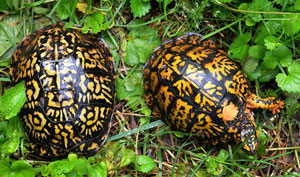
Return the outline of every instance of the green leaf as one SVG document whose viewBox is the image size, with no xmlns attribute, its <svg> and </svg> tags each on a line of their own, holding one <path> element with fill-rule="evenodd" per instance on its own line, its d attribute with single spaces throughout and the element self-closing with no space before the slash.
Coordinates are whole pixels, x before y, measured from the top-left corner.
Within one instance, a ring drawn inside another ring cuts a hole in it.
<svg viewBox="0 0 300 177">
<path fill-rule="evenodd" d="M 289 65 L 288 68 L 288 75 L 286 75 L 283 73 L 278 74 L 276 77 L 276 82 L 277 82 L 279 87 L 283 90 L 288 92 L 292 92 L 296 93 L 299 92 L 300 88 L 300 64 L 296 63 Z"/>
<path fill-rule="evenodd" d="M 228 53 L 234 57 L 239 59 L 243 61 L 248 55 L 248 51 L 250 47 L 249 48 L 248 42 L 250 41 L 251 37 L 251 33 L 246 33 L 238 36 L 231 45 L 229 50 Z"/>
<path fill-rule="evenodd" d="M 272 4 L 270 1 L 266 0 L 253 0 L 249 5 L 249 6 L 248 10 L 257 11 L 271 11 L 273 9 Z"/>
<path fill-rule="evenodd" d="M 49 176 L 49 172 L 50 173 L 47 165 L 43 164 L 41 168 L 41 172 L 42 176 Z"/>
<path fill-rule="evenodd" d="M 262 74 L 262 68 L 261 70 L 262 66 L 258 65 L 256 68 L 256 70 L 254 72 L 246 73 L 248 77 L 251 81 L 258 79 Z"/>
<path fill-rule="evenodd" d="M 210 156 L 209 156 L 206 161 L 205 165 L 207 168 L 207 172 L 214 175 L 219 175 L 221 174 L 223 170 L 223 166 L 222 165 L 217 163 L 216 158 L 214 158 Z"/>
<path fill-rule="evenodd" d="M 97 163 L 90 167 L 89 170 L 88 176 L 91 177 L 106 177 L 107 175 L 107 167 L 105 163 L 106 162 L 99 162 L 101 163 Z"/>
<path fill-rule="evenodd" d="M 51 162 L 48 166 L 48 170 L 50 171 L 52 177 L 53 176 L 58 176 L 62 174 L 71 172 L 72 171 L 74 167 L 74 163 L 71 163 L 65 160 L 60 160 L 62 161 L 55 161 Z"/>
<path fill-rule="evenodd" d="M 7 154 L 11 154 L 15 152 L 17 149 L 19 145 L 19 139 L 18 132 L 15 130 L 13 134 L 13 137 L 9 139 L 2 145 L 1 149 L 1 153 Z"/>
<path fill-rule="evenodd" d="M 19 39 L 20 37 L 18 36 L 20 32 L 20 26 L 18 23 L 19 21 L 19 16 L 14 16 L 10 15 L 6 17 L 2 19 L 2 20 L 0 23 L 0 47 L 1 45 L 0 52 L 0 57 L 4 55 L 10 48 L 14 46 L 15 42 L 15 38 Z M 14 24 L 18 24 L 19 25 L 12 25 Z"/>
<path fill-rule="evenodd" d="M 258 14 L 248 14 L 247 19 L 245 21 L 247 26 L 253 26 L 262 19 L 262 15 Z"/>
<path fill-rule="evenodd" d="M 266 31 L 267 31 L 269 35 L 273 35 L 276 34 L 276 33 L 281 31 L 283 26 L 282 25 L 279 21 L 268 21 L 264 23 L 264 27 Z"/>
<path fill-rule="evenodd" d="M 142 156 L 138 156 L 137 159 L 137 163 L 135 163 L 135 165 L 139 172 L 140 171 L 144 173 L 148 173 L 152 170 L 153 170 L 156 165 L 153 159 L 148 156 L 144 155 L 140 155 Z"/>
<path fill-rule="evenodd" d="M 1 168 L 0 172 L 0 176 L 6 177 L 4 176 L 10 176 L 7 174 L 10 174 L 10 170 L 11 172 L 9 161 L 8 161 L 5 159 L 1 159 L 0 162 L 0 170 Z"/>
<path fill-rule="evenodd" d="M 245 63 L 244 66 L 244 68 L 243 68 L 246 73 L 250 73 L 254 72 L 257 66 L 258 66 L 258 62 L 259 60 L 257 58 L 249 57 Z"/>
<path fill-rule="evenodd" d="M 282 20 L 283 28 L 284 32 L 289 36 L 291 36 L 297 33 L 300 29 L 300 25 L 299 21 L 300 19 L 300 15 L 296 14 L 292 14 L 290 15 L 284 15 L 284 20 Z"/>
<path fill-rule="evenodd" d="M 78 159 L 77 154 L 70 153 L 68 156 L 68 160 L 71 162 Z"/>
<path fill-rule="evenodd" d="M 160 39 L 158 35 L 158 31 L 149 27 L 130 27 L 130 32 L 128 36 L 128 41 L 126 45 L 126 49 L 124 53 L 123 52 L 124 60 L 125 64 L 128 65 L 132 66 L 140 63 L 144 64 L 149 56 L 150 56 L 153 50 L 161 43 Z M 143 23 L 144 22 L 140 20 L 136 20 L 132 22 L 131 21 L 130 25 L 134 25 Z"/>
<path fill-rule="evenodd" d="M 69 8 L 70 10 L 70 4 L 68 0 L 61 0 L 57 2 L 61 2 L 60 3 L 57 8 L 56 10 L 58 14 L 58 16 L 60 19 L 61 20 L 65 20 L 70 17 L 69 10 L 70 12 Z"/>
<path fill-rule="evenodd" d="M 33 177 L 35 176 L 35 172 L 32 166 L 27 162 L 23 160 L 16 160 L 18 161 L 14 161 L 11 166 L 11 172 L 15 174 L 11 176 L 26 177 Z"/>
<path fill-rule="evenodd" d="M 247 3 L 241 3 L 238 8 L 240 10 L 247 10 L 249 6 L 248 5 Z"/>
<path fill-rule="evenodd" d="M 120 167 L 123 167 L 129 165 L 132 161 L 133 163 L 133 157 L 135 157 L 135 154 L 133 150 L 132 149 L 122 148 L 121 151 L 122 159 L 121 157 Z"/>
<path fill-rule="evenodd" d="M 265 50 L 266 50 L 264 46 L 260 45 L 254 45 L 256 46 L 251 46 L 249 49 L 249 54 L 250 56 L 258 59 L 263 58 L 265 54 Z"/>
<path fill-rule="evenodd" d="M 3 96 L 0 97 L 0 113 L 1 117 L 6 117 L 4 118 L 9 119 L 17 115 L 19 111 L 25 102 L 26 100 L 25 87 L 25 83 L 23 82 L 25 81 L 21 82 L 12 88 L 6 90 Z"/>
<path fill-rule="evenodd" d="M 263 60 L 263 65 L 268 69 L 275 69 L 277 65 L 278 61 L 278 58 L 277 57 L 273 55 L 272 51 L 268 51 L 265 53 L 265 57 L 263 58 L 264 62 Z"/>
<path fill-rule="evenodd" d="M 88 163 L 86 159 L 78 159 L 73 161 L 74 165 L 74 169 L 78 175 L 87 175 L 88 173 Z"/>
<path fill-rule="evenodd" d="M 85 33 L 86 33 L 91 29 L 93 33 L 97 34 L 99 32 L 107 29 L 109 25 L 109 23 L 108 21 L 104 23 L 104 15 L 102 13 L 98 12 L 96 12 L 89 16 L 88 17 L 85 21 L 83 28 L 82 27 L 82 32 Z"/>
<path fill-rule="evenodd" d="M 136 96 L 140 97 L 142 95 L 143 91 L 142 78 L 143 78 L 142 71 L 136 71 L 127 77 L 127 79 L 123 80 L 121 78 L 117 77 L 116 81 L 117 85 L 117 91 L 116 89 L 117 95 L 117 99 L 120 100 L 131 99 L 131 97 L 136 97 Z"/>
<path fill-rule="evenodd" d="M 150 11 L 151 7 L 150 1 L 146 2 L 145 2 L 142 0 L 130 0 L 131 13 L 132 12 L 135 18 L 136 17 L 141 17 L 148 13 Z"/>
<path fill-rule="evenodd" d="M 279 69 L 277 68 L 275 69 L 268 70 L 264 70 L 262 71 L 262 75 L 258 78 L 260 82 L 268 82 L 273 79 L 275 78 L 279 71 Z"/>
<path fill-rule="evenodd" d="M 289 93 L 288 96 L 285 101 L 285 105 L 287 112 L 287 114 L 291 116 L 295 115 L 298 110 L 300 106 L 299 102 L 298 104 L 299 95 L 296 93 Z"/>
<path fill-rule="evenodd" d="M 270 50 L 273 50 L 278 47 L 282 45 L 283 44 L 278 42 L 279 40 L 279 39 L 273 36 L 267 36 L 264 40 L 266 48 Z"/>
<path fill-rule="evenodd" d="M 33 7 L 32 9 L 34 13 L 39 14 L 44 14 L 48 13 L 49 9 L 48 11 L 48 8 L 38 7 Z"/>
<path fill-rule="evenodd" d="M 9 120 L 8 123 L 8 124 L 5 130 L 6 136 L 9 136 L 7 137 L 12 138 L 14 136 L 14 132 L 16 132 L 20 138 L 24 137 L 25 133 L 24 134 L 23 124 L 19 116 L 15 116 Z"/>
<path fill-rule="evenodd" d="M 278 60 L 282 66 L 285 67 L 291 64 L 293 60 L 292 59 L 293 54 L 292 53 L 290 49 L 284 45 L 282 45 L 278 47 L 271 51 L 267 51 L 265 55 L 263 63 L 265 67 L 269 69 L 273 69 L 277 66 Z"/>
<path fill-rule="evenodd" d="M 280 62 L 283 67 L 286 67 L 291 64 L 293 60 L 292 59 L 293 55 L 291 50 L 286 46 L 284 45 L 282 45 L 273 50 L 273 55 L 277 57 L 278 57 L 278 58 Z"/>
<path fill-rule="evenodd" d="M 295 7 L 294 5 L 295 9 L 300 10 L 300 0 L 296 0 L 295 3 Z"/>
<path fill-rule="evenodd" d="M 221 149 L 219 153 L 216 158 L 218 161 L 224 162 L 228 159 L 230 155 L 229 156 L 229 152 L 224 149 Z"/>
<path fill-rule="evenodd" d="M 141 103 L 141 113 L 142 113 L 147 116 L 150 116 L 151 114 L 151 109 L 147 107 L 149 106 L 146 105 L 144 98 Z M 147 117 L 146 119 L 148 119 Z"/>
</svg>

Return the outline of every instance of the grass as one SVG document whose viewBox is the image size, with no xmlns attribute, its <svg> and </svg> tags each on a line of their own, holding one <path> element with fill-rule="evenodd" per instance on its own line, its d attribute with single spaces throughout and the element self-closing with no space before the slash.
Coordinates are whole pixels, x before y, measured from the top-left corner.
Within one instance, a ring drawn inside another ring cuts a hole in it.
<svg viewBox="0 0 300 177">
<path fill-rule="evenodd" d="M 1 115 L 0 124 L 0 170 L 0 176 L 11 176 L 15 174 L 30 176 L 80 176 L 84 175 L 95 176 L 277 176 L 298 176 L 300 165 L 298 153 L 299 149 L 299 122 L 300 114 L 299 109 L 300 77 L 299 68 L 299 27 L 300 13 L 299 0 L 291 1 L 254 0 L 245 2 L 213 0 L 198 1 L 162 0 L 161 2 L 132 0 L 128 1 L 91 1 L 83 2 L 62 0 L 54 1 L 49 0 L 30 3 L 23 1 L 17 2 L 4 1 L 0 8 L 0 30 L 0 46 L 10 46 L 0 50 L 0 73 L 1 87 L 3 91 L 10 87 L 8 70 L 11 57 L 16 45 L 20 42 L 22 38 L 38 28 L 56 22 L 64 22 L 70 27 L 75 24 L 81 25 L 84 32 L 89 30 L 96 32 L 106 40 L 112 52 L 117 70 L 117 84 L 116 91 L 117 99 L 111 132 L 107 141 L 96 155 L 91 157 L 78 157 L 73 153 L 66 159 L 49 162 L 31 160 L 25 156 L 28 151 L 28 143 L 24 135 L 18 116 L 9 116 L 2 110 L 14 106 L 14 100 L 4 102 L 0 100 L 0 111 Z M 264 110 L 255 110 L 255 117 L 261 133 L 258 152 L 253 156 L 243 152 L 242 147 L 231 142 L 223 145 L 214 146 L 200 142 L 197 137 L 185 133 L 173 131 L 160 120 L 152 116 L 143 99 L 144 90 L 142 77 L 143 65 L 155 47 L 165 40 L 192 31 L 201 33 L 203 37 L 215 40 L 219 48 L 228 51 L 229 56 L 240 64 L 242 69 L 248 76 L 251 82 L 251 90 L 262 97 L 275 96 L 285 100 L 285 107 L 283 111 L 275 116 Z"/>
</svg>

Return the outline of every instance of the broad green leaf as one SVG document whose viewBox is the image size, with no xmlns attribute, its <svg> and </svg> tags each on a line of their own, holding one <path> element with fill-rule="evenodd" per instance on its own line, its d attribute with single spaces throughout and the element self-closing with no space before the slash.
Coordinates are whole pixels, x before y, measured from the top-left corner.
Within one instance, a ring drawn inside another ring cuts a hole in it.
<svg viewBox="0 0 300 177">
<path fill-rule="evenodd" d="M 300 15 L 296 14 L 293 14 L 289 15 L 284 15 L 284 20 L 282 20 L 283 27 L 285 34 L 288 34 L 286 35 L 291 36 L 297 33 L 300 29 L 300 25 L 299 21 L 300 19 Z"/>
<path fill-rule="evenodd" d="M 263 63 L 265 67 L 269 69 L 273 69 L 277 66 L 278 60 L 282 66 L 285 67 L 291 64 L 293 60 L 292 59 L 292 55 L 293 57 L 291 50 L 287 47 L 284 45 L 282 45 L 278 47 L 271 51 L 267 51 L 265 55 Z"/>
<path fill-rule="evenodd" d="M 23 160 L 16 160 L 18 161 L 14 161 L 11 166 L 11 172 L 14 173 L 10 175 L 12 176 L 23 177 L 33 177 L 35 176 L 35 172 L 32 166 L 27 162 Z"/>
<path fill-rule="evenodd" d="M 1 168 L 0 173 L 0 175 L 1 177 L 4 176 L 2 177 L 9 176 L 8 174 L 12 173 L 11 172 L 9 161 L 8 161 L 5 159 L 1 159 L 0 162 L 0 170 Z"/>
<path fill-rule="evenodd" d="M 12 138 L 15 131 L 17 133 L 20 138 L 24 137 L 25 133 L 24 134 L 23 124 L 20 117 L 19 116 L 15 116 L 11 118 L 8 122 L 8 124 L 5 131 L 7 137 L 8 137 Z"/>
<path fill-rule="evenodd" d="M 229 156 L 229 152 L 224 149 L 221 149 L 219 153 L 216 158 L 218 160 L 222 162 L 224 162 L 228 159 L 230 155 Z"/>
<path fill-rule="evenodd" d="M 220 175 L 222 173 L 223 167 L 222 165 L 217 163 L 216 158 L 214 158 L 210 156 L 209 156 L 206 161 L 205 164 L 205 165 L 207 168 L 207 172 L 210 174 L 216 175 Z"/>
<path fill-rule="evenodd" d="M 291 116 L 297 114 L 295 113 L 299 110 L 300 104 L 298 103 L 299 95 L 296 93 L 289 93 L 288 96 L 285 101 L 285 105 L 287 112 L 287 114 Z"/>
<path fill-rule="evenodd" d="M 8 3 L 7 5 L 6 0 L 0 0 L 0 12 L 6 12 L 8 9 Z"/>
<path fill-rule="evenodd" d="M 262 71 L 262 75 L 258 78 L 260 82 L 268 82 L 273 79 L 275 78 L 279 71 L 279 70 L 278 68 L 274 68 L 276 69 L 264 70 Z"/>
<path fill-rule="evenodd" d="M 262 66 L 259 65 L 257 66 L 255 71 L 251 73 L 246 73 L 248 77 L 251 81 L 258 79 L 262 74 L 262 68 L 261 70 Z"/>
<path fill-rule="evenodd" d="M 158 35 L 158 31 L 149 27 L 145 27 L 143 26 L 141 27 L 133 27 L 129 28 L 130 32 L 128 36 L 128 41 L 126 45 L 126 49 L 124 53 L 123 52 L 124 60 L 125 64 L 130 66 L 141 63 L 143 64 L 145 63 L 147 59 L 156 47 L 157 46 L 161 43 L 160 39 Z M 132 22 L 131 21 L 130 25 L 134 25 L 139 24 L 144 22 L 140 20 L 136 20 Z"/>
<path fill-rule="evenodd" d="M 295 3 L 295 9 L 299 10 L 300 12 L 300 0 L 296 0 Z"/>
<path fill-rule="evenodd" d="M 273 35 L 282 30 L 282 24 L 278 21 L 266 21 L 264 24 L 264 28 L 265 28 L 269 35 Z"/>
<path fill-rule="evenodd" d="M 251 39 L 251 34 L 249 33 L 244 33 L 246 34 L 242 34 L 235 39 L 233 43 L 232 43 L 228 52 L 230 55 L 243 61 L 248 55 L 248 51 L 250 47 L 248 44 L 248 43 Z"/>
<path fill-rule="evenodd" d="M 72 169 L 76 171 L 76 174 L 81 175 L 87 175 L 88 173 L 88 163 L 86 159 L 85 159 L 79 158 L 81 159 L 77 159 L 73 161 L 70 161 L 74 163 L 74 169 Z"/>
<path fill-rule="evenodd" d="M 116 89 L 117 94 L 117 98 L 118 100 L 131 99 L 131 97 L 136 97 L 136 96 L 140 97 L 142 95 L 143 91 L 142 75 L 142 71 L 138 71 L 133 73 L 123 81 L 121 78 L 117 77 L 116 81 L 117 85 L 117 91 Z"/>
<path fill-rule="evenodd" d="M 0 134 L 0 149 L 1 149 L 3 144 L 7 141 L 7 138 L 2 134 Z M 0 174 L 0 176 L 1 176 L 1 175 Z"/>
<path fill-rule="evenodd" d="M 240 10 L 247 10 L 249 6 L 248 5 L 247 3 L 241 3 L 238 8 Z"/>
<path fill-rule="evenodd" d="M 264 40 L 266 48 L 270 50 L 273 50 L 278 47 L 282 45 L 282 43 L 279 43 L 279 39 L 273 36 L 267 36 Z"/>
<path fill-rule="evenodd" d="M 262 59 L 263 58 L 265 54 L 265 50 L 266 50 L 264 46 L 260 45 L 254 45 L 256 46 L 251 46 L 249 49 L 249 54 L 250 56 L 258 59 Z"/>
<path fill-rule="evenodd" d="M 97 34 L 99 32 L 108 28 L 109 24 L 109 22 L 104 22 L 104 15 L 102 13 L 98 12 L 96 12 L 89 16 L 88 17 L 85 21 L 83 28 L 82 27 L 82 32 L 85 33 L 86 33 L 91 29 L 93 33 Z"/>
<path fill-rule="evenodd" d="M 264 62 L 263 60 L 263 65 L 268 69 L 272 69 L 276 68 L 278 61 L 278 57 L 274 56 L 272 52 L 273 51 L 268 51 L 265 53 L 265 57 L 263 58 Z"/>
<path fill-rule="evenodd" d="M 130 92 L 135 90 L 137 85 L 141 85 L 142 84 L 141 81 L 143 77 L 142 72 L 134 72 L 134 74 L 133 72 L 131 76 L 130 74 L 130 77 L 126 80 L 124 84 L 126 89 L 126 91 Z"/>
<path fill-rule="evenodd" d="M 276 3 L 280 5 L 283 5 L 285 1 L 286 0 L 275 0 Z"/>
<path fill-rule="evenodd" d="M 0 97 L 0 113 L 2 118 L 4 117 L 7 119 L 9 119 L 17 115 L 19 111 L 25 102 L 26 100 L 25 87 L 25 83 L 23 82 L 25 81 L 21 82 L 12 88 L 6 90 L 3 96 Z"/>
<path fill-rule="evenodd" d="M 273 50 L 273 55 L 277 57 L 278 57 L 279 60 L 282 66 L 285 67 L 289 66 L 292 62 L 293 61 L 292 58 L 293 55 L 291 50 L 286 46 L 284 45 L 282 45 Z"/>
<path fill-rule="evenodd" d="M 19 16 L 14 16 L 10 15 L 6 17 L 0 22 L 0 57 L 6 53 L 9 49 L 15 45 L 15 39 L 19 39 L 15 37 L 18 37 L 21 29 L 20 28 L 21 25 L 15 25 L 13 24 L 18 24 L 19 18 Z"/>
<path fill-rule="evenodd" d="M 144 98 L 141 103 L 141 113 L 142 113 L 147 116 L 150 116 L 151 114 L 151 109 L 148 108 L 146 104 Z"/>
<path fill-rule="evenodd" d="M 139 64 L 139 61 L 140 57 L 138 57 L 143 55 L 143 49 L 139 47 L 146 45 L 145 44 L 144 41 L 139 39 L 135 39 L 134 41 L 132 40 L 127 43 L 126 54 L 124 60 L 125 64 L 132 66 L 133 65 Z M 147 56 L 142 56 L 145 57 Z"/>
<path fill-rule="evenodd" d="M 69 11 L 71 11 L 70 8 L 70 4 L 68 0 L 61 0 L 57 2 L 61 2 L 60 3 L 57 8 L 56 10 L 58 14 L 58 16 L 61 20 L 65 20 L 70 17 Z"/>
<path fill-rule="evenodd" d="M 262 15 L 258 14 L 248 14 L 247 19 L 245 21 L 247 26 L 253 26 L 262 19 Z"/>
<path fill-rule="evenodd" d="M 48 13 L 49 9 L 48 11 L 48 8 L 40 7 L 33 7 L 32 9 L 34 13 L 39 14 L 44 14 Z"/>
<path fill-rule="evenodd" d="M 300 89 L 300 64 L 296 63 L 295 63 L 288 66 L 288 75 L 286 75 L 283 73 L 278 74 L 276 77 L 276 81 L 281 89 L 285 91 L 290 92 L 299 93 Z"/>
<path fill-rule="evenodd" d="M 253 0 L 249 5 L 249 6 L 248 10 L 259 11 L 271 11 L 273 9 L 272 4 L 273 3 L 267 0 Z"/>
<path fill-rule="evenodd" d="M 68 159 L 70 162 L 78 159 L 77 154 L 74 154 L 72 153 L 68 155 Z"/>
<path fill-rule="evenodd" d="M 137 161 L 136 165 L 135 165 L 139 172 L 140 171 L 144 173 L 148 173 L 152 170 L 153 170 L 156 165 L 153 159 L 148 156 L 144 155 L 139 156 L 137 157 Z"/>
<path fill-rule="evenodd" d="M 107 175 L 107 167 L 105 163 L 103 162 L 99 162 L 101 163 L 97 163 L 90 167 L 89 170 L 88 176 L 91 177 L 106 177 Z"/>
<path fill-rule="evenodd" d="M 121 158 L 120 167 L 123 167 L 128 165 L 133 161 L 133 157 L 135 157 L 135 154 L 133 150 L 132 149 L 122 148 L 120 154 L 121 152 L 122 157 Z"/>
<path fill-rule="evenodd" d="M 9 139 L 2 145 L 1 149 L 1 153 L 7 154 L 11 154 L 15 152 L 17 149 L 19 145 L 19 139 L 18 132 L 15 130 L 13 134 L 13 137 Z"/>
<path fill-rule="evenodd" d="M 146 2 L 145 2 L 142 0 L 130 0 L 131 13 L 132 12 L 135 18 L 136 17 L 141 17 L 148 13 L 150 11 L 151 7 L 150 1 Z"/>
<path fill-rule="evenodd" d="M 0 121 L 0 132 L 4 134 L 7 134 L 7 131 L 8 121 Z"/>
<path fill-rule="evenodd" d="M 41 172 L 42 176 L 49 176 L 49 172 L 50 173 L 47 165 L 45 164 L 43 164 L 41 168 Z"/>
<path fill-rule="evenodd" d="M 69 162 L 66 160 L 63 160 L 59 161 L 55 161 L 51 162 L 48 166 L 48 170 L 50 171 L 52 177 L 53 176 L 57 176 L 62 174 L 71 172 L 73 170 L 74 166 L 74 164 Z"/>
<path fill-rule="evenodd" d="M 245 63 L 244 66 L 244 68 L 243 68 L 246 73 L 250 73 L 254 72 L 256 68 L 258 65 L 258 61 L 259 61 L 258 59 L 253 57 L 249 57 Z"/>
</svg>

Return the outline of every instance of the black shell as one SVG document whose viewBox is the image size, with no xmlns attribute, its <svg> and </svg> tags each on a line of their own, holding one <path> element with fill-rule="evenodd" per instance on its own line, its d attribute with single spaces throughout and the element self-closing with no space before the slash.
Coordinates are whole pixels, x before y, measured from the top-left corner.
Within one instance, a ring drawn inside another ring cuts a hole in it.
<svg viewBox="0 0 300 177">
<path fill-rule="evenodd" d="M 58 157 L 63 157 L 72 152 L 73 153 L 88 155 L 94 154 L 105 141 L 110 128 L 110 123 L 113 112 L 115 93 L 115 73 L 112 55 L 105 41 L 93 34 L 82 34 L 80 30 L 72 29 L 64 29 L 62 24 L 54 24 L 38 30 L 23 39 L 13 56 L 10 70 L 11 80 L 14 85 L 24 80 L 26 92 L 27 100 L 20 113 L 29 142 L 32 149 L 37 155 L 47 158 Z"/>
</svg>

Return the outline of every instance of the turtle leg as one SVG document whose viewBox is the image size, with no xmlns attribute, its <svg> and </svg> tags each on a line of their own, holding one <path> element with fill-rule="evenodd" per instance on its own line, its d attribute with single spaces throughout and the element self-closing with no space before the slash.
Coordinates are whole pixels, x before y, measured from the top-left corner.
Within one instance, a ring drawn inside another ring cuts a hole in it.
<svg viewBox="0 0 300 177">
<path fill-rule="evenodd" d="M 249 108 L 259 108 L 266 109 L 270 111 L 274 114 L 277 112 L 280 112 L 280 109 L 283 108 L 284 102 L 279 99 L 278 99 L 274 97 L 269 97 L 264 99 L 254 94 L 252 94 L 246 99 L 247 105 L 245 105 Z"/>
<path fill-rule="evenodd" d="M 258 143 L 259 134 L 259 130 L 257 129 L 255 121 L 252 113 L 245 113 L 242 118 L 243 120 L 241 123 L 240 128 L 236 134 L 234 136 L 235 140 L 244 144 L 243 149 L 247 151 L 248 152 L 252 153 L 252 154 L 256 152 Z"/>
</svg>

